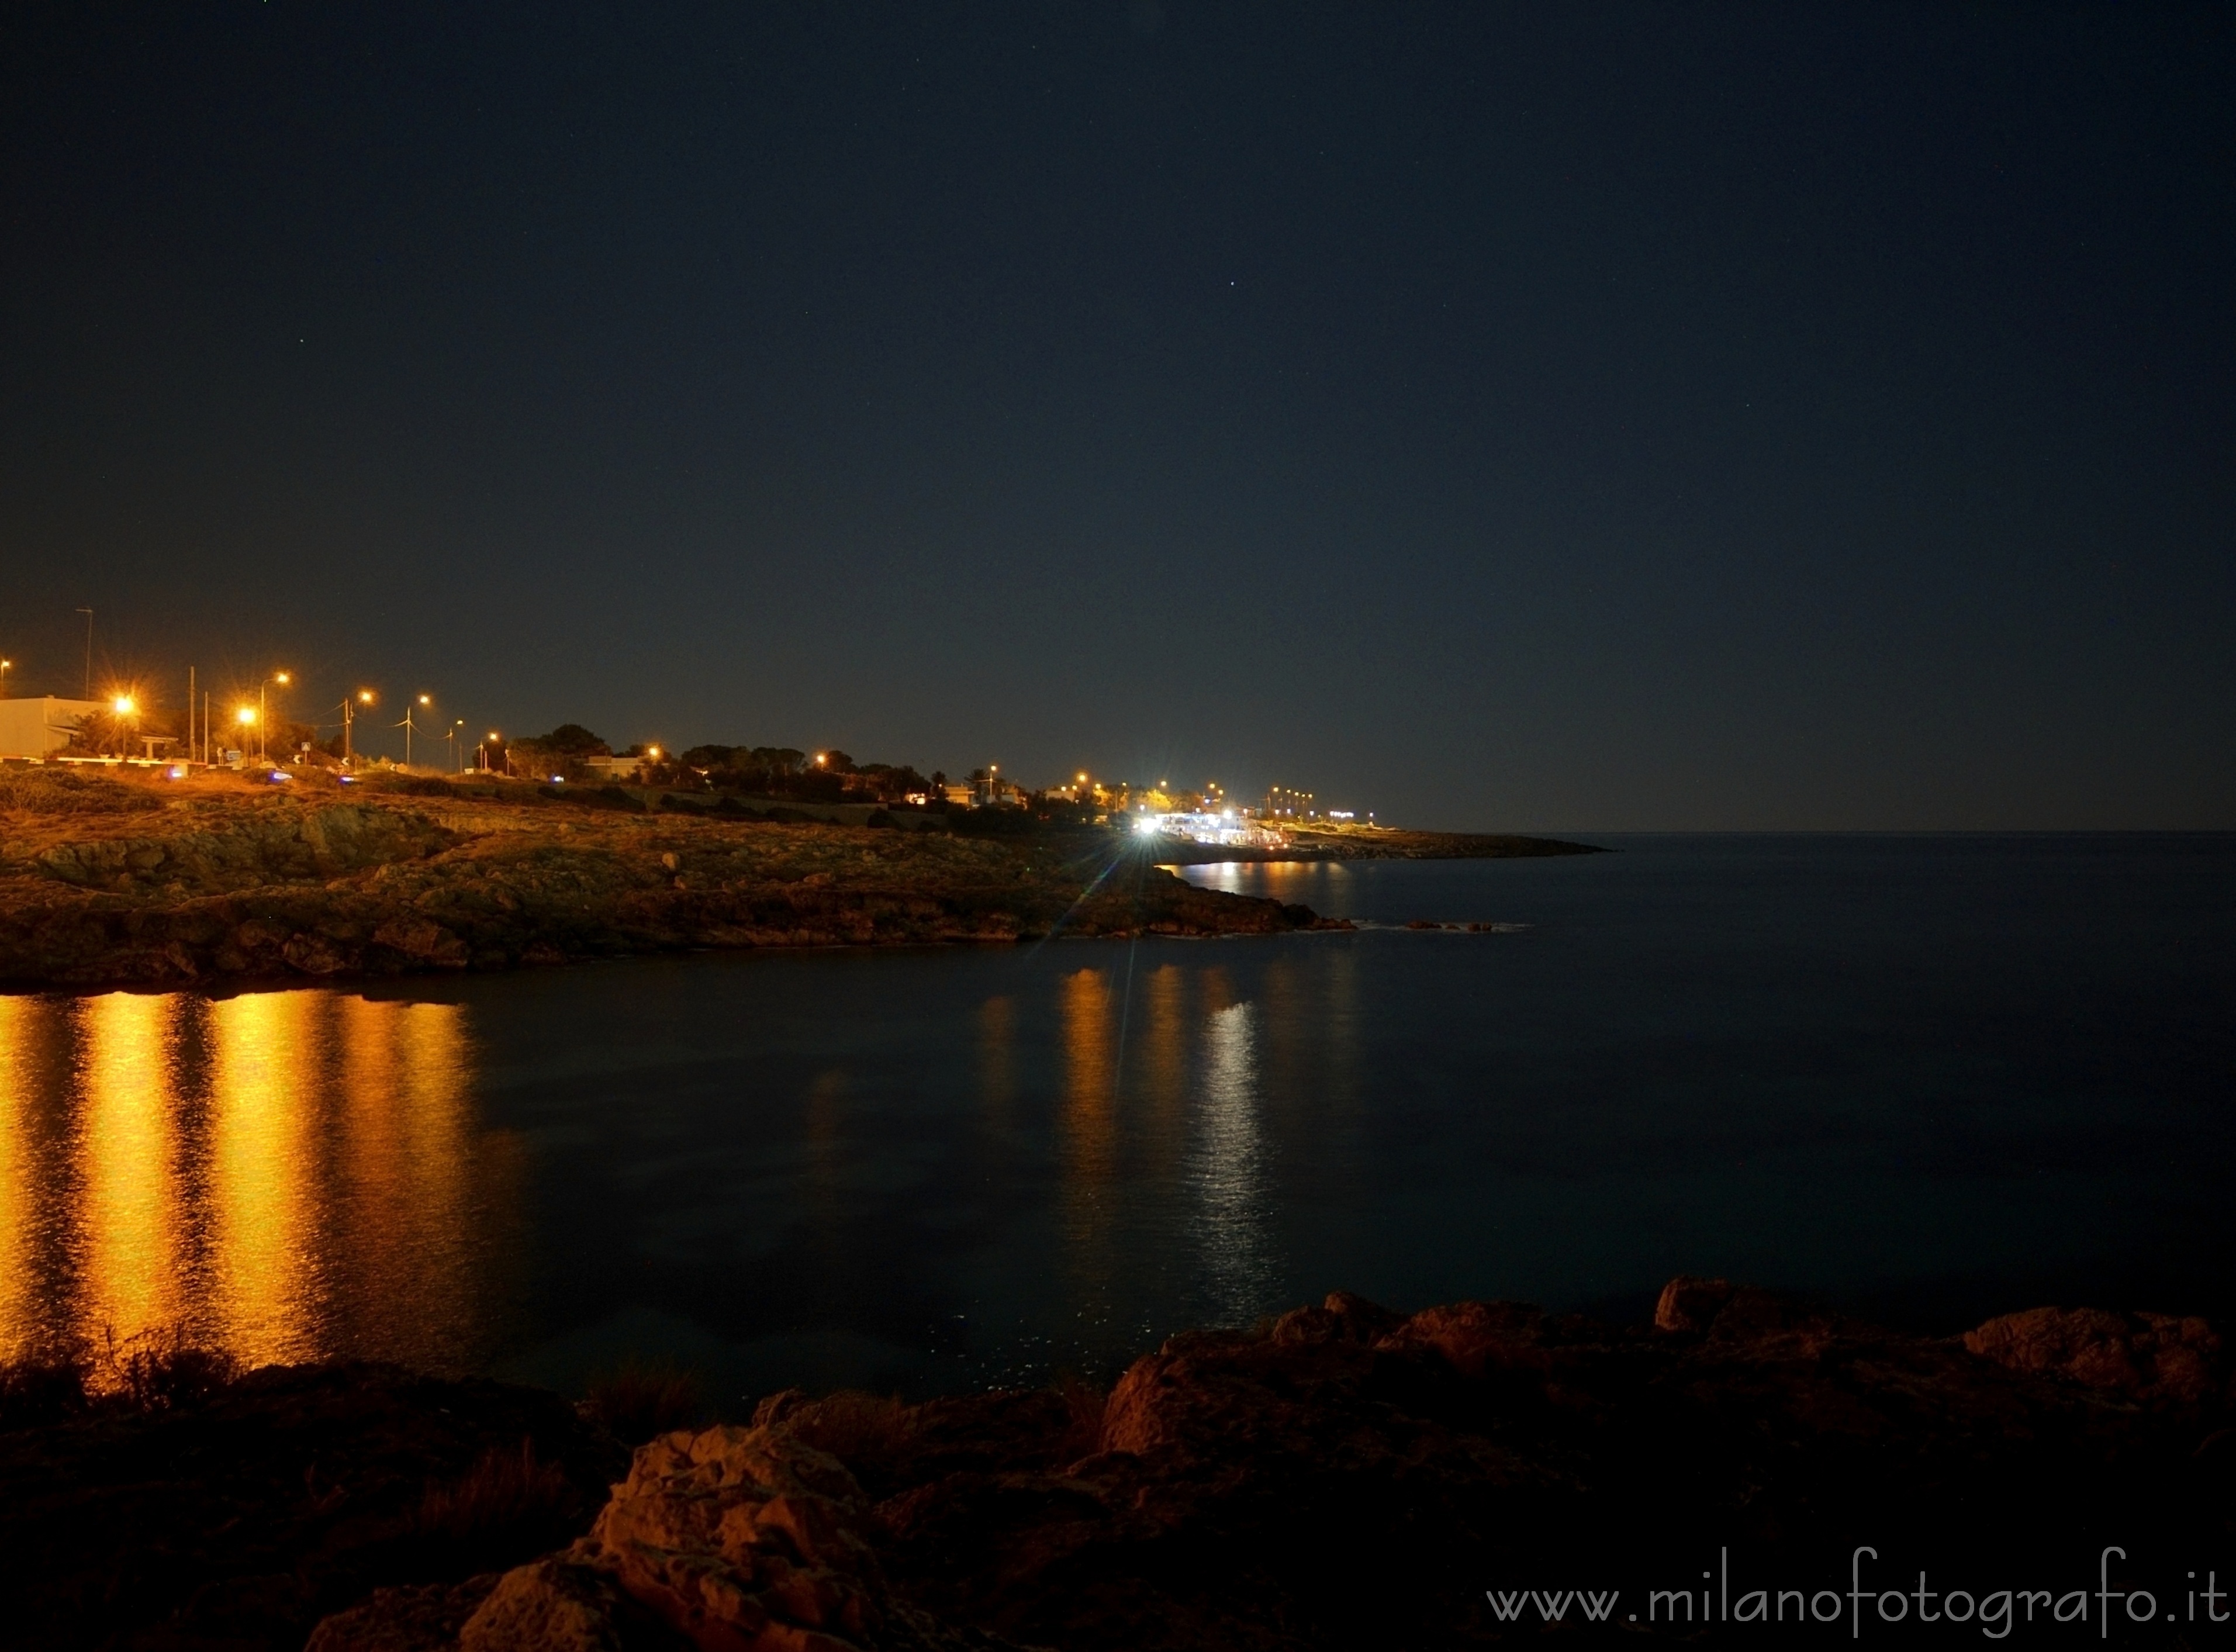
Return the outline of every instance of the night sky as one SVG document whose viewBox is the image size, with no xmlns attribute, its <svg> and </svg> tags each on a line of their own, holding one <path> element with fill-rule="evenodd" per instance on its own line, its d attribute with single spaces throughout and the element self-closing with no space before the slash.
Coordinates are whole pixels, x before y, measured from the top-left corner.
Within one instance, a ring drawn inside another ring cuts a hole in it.
<svg viewBox="0 0 2236 1652">
<path fill-rule="evenodd" d="M 102 681 L 304 672 L 301 716 L 361 681 L 513 733 L 577 720 L 613 740 L 794 745 L 949 770 L 1296 786 L 1415 825 L 1509 828 L 2236 826 L 2236 9 L 2102 5 L 1199 6 L 1175 0 L 1002 6 L 94 5 L 9 6 L 0 36 L 0 638 L 14 693 L 78 691 L 84 605 L 93 606 Z"/>
</svg>

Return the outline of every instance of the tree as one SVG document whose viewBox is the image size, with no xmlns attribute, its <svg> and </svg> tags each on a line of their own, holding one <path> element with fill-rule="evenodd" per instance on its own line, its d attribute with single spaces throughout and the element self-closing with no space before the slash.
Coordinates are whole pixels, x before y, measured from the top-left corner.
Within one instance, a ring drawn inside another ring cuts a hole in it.
<svg viewBox="0 0 2236 1652">
<path fill-rule="evenodd" d="M 609 755 L 611 749 L 607 742 L 582 726 L 572 722 L 561 725 L 547 734 L 534 738 L 528 742 L 562 756 L 578 759 L 591 756 Z"/>
</svg>

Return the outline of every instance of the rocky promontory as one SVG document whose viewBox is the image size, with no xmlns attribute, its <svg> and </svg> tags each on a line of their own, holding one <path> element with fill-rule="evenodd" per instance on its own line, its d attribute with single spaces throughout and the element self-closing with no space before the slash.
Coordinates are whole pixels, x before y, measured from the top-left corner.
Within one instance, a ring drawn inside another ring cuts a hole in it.
<svg viewBox="0 0 2236 1652">
<path fill-rule="evenodd" d="M 0 773 L 0 982 L 64 984 L 174 984 L 510 967 L 691 949 L 1003 942 L 1059 932 L 1075 936 L 1263 934 L 1333 926 L 1305 907 L 1197 888 L 1107 839 L 982 836 L 649 808 L 632 795 L 422 780 L 342 785 L 315 773 L 280 783 L 222 773 L 171 782 L 33 768 Z"/>
<path fill-rule="evenodd" d="M 599 1424 L 531 1391 L 429 1380 L 369 1366 L 267 1372 L 155 1412 L 56 1419 L 11 1432 L 0 1383 L 0 1537 L 14 1629 L 27 1646 L 225 1647 L 380 1652 L 740 1652 L 1404 1648 L 1498 1643 L 1559 1631 L 1756 1641 L 1805 1609 L 1818 1636 L 1858 1602 L 1870 1635 L 1906 1599 L 1978 1635 L 2012 1621 L 2139 1646 L 2203 1644 L 2213 1586 L 2226 1612 L 2236 1478 L 2229 1350 L 2201 1319 L 2041 1307 L 1945 1338 L 1906 1334 L 1720 1280 L 1671 1282 L 1650 1326 L 1621 1327 L 1513 1302 L 1460 1302 L 1404 1315 L 1342 1293 L 1244 1331 L 1187 1333 L 1136 1361 L 1115 1384 L 902 1401 L 859 1393 L 768 1395 L 738 1422 L 658 1433 L 627 1459 Z"/>
</svg>

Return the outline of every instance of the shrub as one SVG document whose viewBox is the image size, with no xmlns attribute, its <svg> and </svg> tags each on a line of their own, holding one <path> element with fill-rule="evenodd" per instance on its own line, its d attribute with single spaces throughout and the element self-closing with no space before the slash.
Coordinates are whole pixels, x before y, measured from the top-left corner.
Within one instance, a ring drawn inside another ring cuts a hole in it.
<svg viewBox="0 0 2236 1652">
<path fill-rule="evenodd" d="M 91 1401 L 88 1369 L 82 1362 L 66 1359 L 54 1362 L 25 1361 L 0 1366 L 0 1432 L 46 1425 L 86 1412 Z"/>
<path fill-rule="evenodd" d="M 479 1551 L 497 1543 L 536 1545 L 567 1533 L 580 1510 L 579 1496 L 561 1465 L 538 1460 L 532 1440 L 523 1437 L 516 1451 L 491 1448 L 465 1474 L 453 1481 L 428 1485 L 413 1523 L 419 1535 L 452 1548 Z"/>
<path fill-rule="evenodd" d="M 143 1332 L 118 1344 L 112 1331 L 104 1330 L 105 1360 L 115 1391 L 132 1408 L 145 1412 L 172 1410 L 201 1402 L 231 1385 L 241 1373 L 239 1363 L 229 1353 L 190 1344 L 181 1327 Z"/>
<path fill-rule="evenodd" d="M 119 780 L 42 768 L 10 769 L 0 772 L 0 810 L 43 815 L 138 813 L 161 810 L 166 800 L 154 787 Z"/>
<path fill-rule="evenodd" d="M 1100 1449 L 1109 1395 L 1069 1371 L 1059 1373 L 1053 1390 L 1064 1402 L 1070 1422 L 1059 1448 L 1059 1457 L 1068 1464 Z"/>
<path fill-rule="evenodd" d="M 642 1366 L 629 1360 L 611 1374 L 594 1379 L 579 1409 L 622 1442 L 634 1447 L 673 1431 L 694 1425 L 706 1412 L 701 1385 L 695 1374 L 664 1366 Z"/>
</svg>

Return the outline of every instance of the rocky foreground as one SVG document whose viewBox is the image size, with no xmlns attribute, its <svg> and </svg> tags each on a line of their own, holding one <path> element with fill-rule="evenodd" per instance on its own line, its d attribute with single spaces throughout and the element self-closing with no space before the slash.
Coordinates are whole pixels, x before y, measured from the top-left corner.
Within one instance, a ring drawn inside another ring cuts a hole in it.
<svg viewBox="0 0 2236 1652">
<path fill-rule="evenodd" d="M 1864 1569 L 1864 1631 L 1887 1639 L 1879 1591 L 1929 1589 L 1922 1610 L 1969 1613 L 1974 1635 L 2013 1612 L 2096 1641 L 2100 1564 L 2109 1564 L 2111 1644 L 2218 1645 L 2195 1590 L 2226 1584 L 2236 1548 L 2229 1351 L 2203 1320 L 2055 1308 L 2010 1315 L 1948 1339 L 1904 1335 L 1721 1281 L 1678 1279 L 1663 1293 L 1654 1326 L 1624 1329 L 1514 1303 L 1459 1303 L 1404 1317 L 1343 1293 L 1246 1333 L 1186 1333 L 1134 1365 L 1110 1392 L 1000 1392 L 906 1405 L 860 1394 L 766 1398 L 747 1425 L 666 1433 L 627 1455 L 552 1395 L 361 1366 L 262 1372 L 172 1410 L 0 1432 L 0 1571 L 17 1644 L 418 1650 L 759 1649 L 1424 1648 L 1539 1638 L 1556 1607 L 1562 1633 L 1594 1632 L 1582 1600 L 1604 1605 L 1598 1632 L 1746 1639 L 1749 1590 L 1806 1592 L 1818 1636 L 1845 1633 L 1852 1566 Z M 2164 1610 L 2121 1618 L 2143 1588 Z"/>
<path fill-rule="evenodd" d="M 1102 833 L 1087 841 L 987 837 L 652 811 L 629 794 L 548 795 L 527 786 L 387 780 L 345 788 L 319 774 L 279 785 L 224 773 L 175 782 L 20 767 L 0 774 L 0 983 L 55 984 L 181 984 L 510 967 L 701 948 L 1007 942 L 1038 936 L 1259 934 L 1333 926 L 1303 906 L 1199 889 L 1138 858 L 1118 859 Z"/>
</svg>

